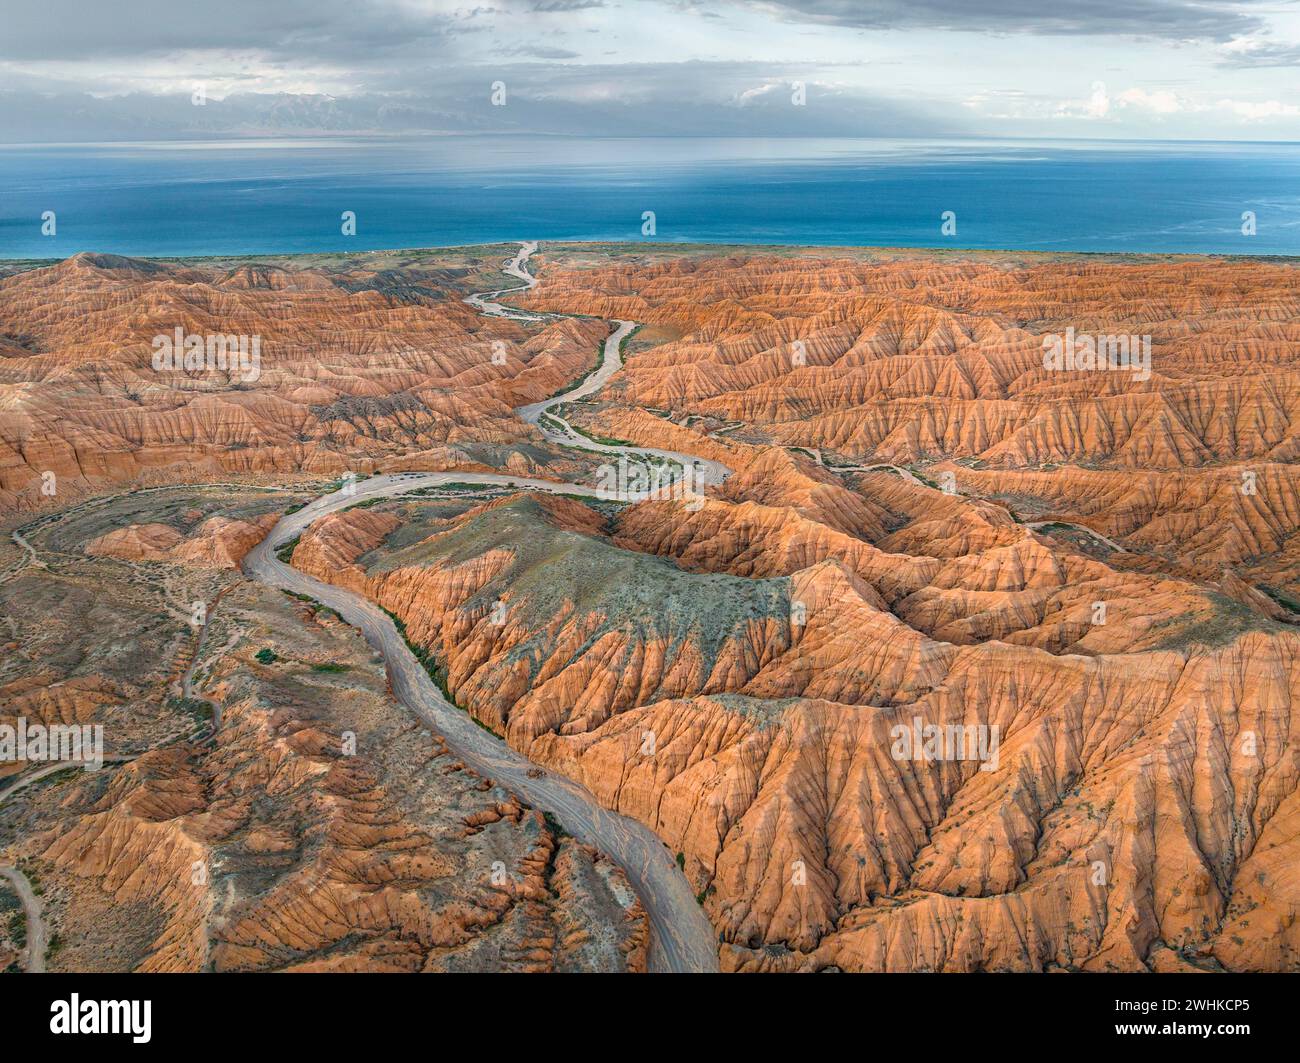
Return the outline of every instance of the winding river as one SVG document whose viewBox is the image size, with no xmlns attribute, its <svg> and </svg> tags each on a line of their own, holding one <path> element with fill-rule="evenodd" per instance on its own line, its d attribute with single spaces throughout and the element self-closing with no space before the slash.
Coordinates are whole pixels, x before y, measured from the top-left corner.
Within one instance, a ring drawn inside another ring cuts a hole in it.
<svg viewBox="0 0 1300 1063">
<path fill-rule="evenodd" d="M 357 627 L 385 660 L 391 687 L 398 701 L 444 737 L 450 750 L 468 766 L 509 790 L 535 808 L 551 813 L 569 834 L 605 853 L 624 870 L 647 912 L 651 928 L 649 967 L 660 972 L 712 972 L 718 970 L 717 936 L 668 848 L 648 827 L 603 807 L 585 787 L 534 763 L 479 726 L 465 712 L 447 702 L 388 617 L 377 605 L 346 589 L 323 583 L 278 561 L 275 551 L 323 516 L 371 498 L 396 496 L 450 482 L 483 484 L 623 500 L 639 497 L 595 487 L 498 474 L 444 473 L 378 475 L 314 500 L 300 511 L 284 516 L 244 561 L 244 572 L 266 585 L 311 596 Z M 604 345 L 601 364 L 577 389 L 516 411 L 557 444 L 630 456 L 655 456 L 693 469 L 697 484 L 719 483 L 729 470 L 717 463 L 669 451 L 599 444 L 579 435 L 550 410 L 560 404 L 598 391 L 621 365 L 620 344 L 636 325 L 618 321 Z M 465 301 L 487 315 L 532 320 L 560 315 L 529 315 L 494 301 L 503 295 L 531 288 L 537 281 L 527 272 L 527 261 L 537 245 L 525 244 L 504 271 L 523 286 L 472 295 Z"/>
</svg>

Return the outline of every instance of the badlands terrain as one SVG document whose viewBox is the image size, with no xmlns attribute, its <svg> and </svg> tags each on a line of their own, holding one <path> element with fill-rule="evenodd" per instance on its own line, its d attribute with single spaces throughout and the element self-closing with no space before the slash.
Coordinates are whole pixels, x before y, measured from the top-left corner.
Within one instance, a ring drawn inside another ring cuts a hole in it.
<svg viewBox="0 0 1300 1063">
<path fill-rule="evenodd" d="M 1300 969 L 1300 535 L 1300 290 L 1285 261 L 608 245 L 547 245 L 236 261 L 147 262 L 94 254 L 0 276 L 0 721 L 102 723 L 107 764 L 95 773 L 0 762 L 0 859 L 39 890 L 50 970 L 368 970 L 1087 971 Z M 260 336 L 260 371 L 155 371 L 153 337 L 185 333 Z M 1044 368 L 1044 337 L 1149 336 L 1150 373 Z M 993 757 L 899 755 L 898 735 L 928 725 L 994 736 Z M 0 967 L 32 965 L 21 897 L 0 878 Z M 682 476 L 684 455 L 722 471 L 681 492 L 608 488 L 615 473 Z M 416 711 L 393 653 L 410 654 L 454 717 Z M 357 632 L 363 605 L 396 633 L 397 651 Z M 606 345 L 616 321 L 640 326 Z"/>
</svg>

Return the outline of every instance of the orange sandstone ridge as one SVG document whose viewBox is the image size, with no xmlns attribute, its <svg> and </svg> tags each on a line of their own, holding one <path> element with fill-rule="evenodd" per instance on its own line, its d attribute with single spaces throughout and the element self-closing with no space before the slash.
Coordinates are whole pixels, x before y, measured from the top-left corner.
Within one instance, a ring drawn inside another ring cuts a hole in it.
<svg viewBox="0 0 1300 1063">
<path fill-rule="evenodd" d="M 317 522 L 294 551 L 294 565 L 368 595 L 402 618 L 412 639 L 433 651 L 454 697 L 528 755 L 581 781 L 609 806 L 643 820 L 684 856 L 686 871 L 722 935 L 724 964 L 731 969 L 975 970 L 1198 968 L 1292 969 L 1297 962 L 1292 916 L 1300 885 L 1284 867 L 1300 761 L 1290 722 L 1300 694 L 1300 634 L 1197 584 L 1121 574 L 1003 519 L 1004 538 L 1021 537 L 1019 553 L 992 535 L 919 569 L 946 604 L 943 629 L 892 576 L 907 560 L 859 576 L 842 561 L 750 543 L 771 569 L 738 577 L 733 552 L 717 553 L 710 537 L 687 571 L 640 551 L 684 555 L 716 508 L 734 507 L 741 535 L 752 503 L 713 503 L 696 512 L 653 501 L 626 509 L 607 538 L 580 502 L 519 496 L 427 524 L 428 538 L 385 549 L 405 510 L 342 512 Z M 896 730 L 925 724 L 998 729 L 997 764 L 895 756 Z M 630 534 L 672 523 L 681 536 L 671 551 Z M 1108 623 L 1095 626 L 1079 615 L 1098 594 L 1109 603 Z M 505 624 L 493 623 L 491 603 L 505 602 Z"/>
<path fill-rule="evenodd" d="M 51 473 L 59 503 L 128 482 L 190 482 L 233 475 L 365 472 L 382 460 L 389 468 L 474 466 L 492 455 L 513 472 L 528 473 L 536 466 L 519 445 L 529 434 L 511 408 L 545 397 L 591 368 L 603 324 L 566 319 L 530 332 L 511 321 L 485 317 L 462 302 L 468 269 L 445 270 L 426 264 L 400 272 L 356 266 L 332 270 L 166 264 L 83 253 L 55 266 L 0 278 L 0 505 L 6 510 L 55 504 L 42 488 Z M 207 367 L 190 371 L 155 370 L 156 337 L 172 342 L 178 328 L 184 336 L 258 339 L 258 363 L 226 360 L 227 369 Z"/>
<path fill-rule="evenodd" d="M 135 495 L 70 512 L 31 533 L 42 563 L 0 582 L 0 610 L 17 639 L 0 664 L 0 724 L 97 724 L 103 728 L 106 762 L 99 771 L 66 770 L 38 785 L 22 786 L 41 765 L 7 764 L 0 778 L 0 861 L 20 863 L 42 886 L 47 927 L 61 945 L 48 956 L 51 971 L 641 971 L 647 966 L 648 921 L 630 882 L 604 855 L 569 838 L 511 793 L 469 769 L 391 697 L 383 668 L 360 636 L 329 611 L 236 576 L 238 557 L 277 517 L 263 492 L 223 500 L 181 489 Z M 207 629 L 194 631 L 188 611 L 196 601 L 206 604 Z"/>
<path fill-rule="evenodd" d="M 1179 469 L 1216 463 L 1293 461 L 1297 455 L 1296 415 L 1300 410 L 1300 290 L 1296 266 L 1274 262 L 1207 260 L 1109 260 L 1096 256 L 987 262 L 949 256 L 872 260 L 736 255 L 725 258 L 686 257 L 572 270 L 553 263 L 521 305 L 651 322 L 681 336 L 633 358 L 615 392 L 628 403 L 741 422 L 776 443 L 825 449 L 847 457 L 899 461 L 970 458 L 995 467 L 1082 462 L 1132 469 Z M 1047 371 L 1042 339 L 1067 332 L 1151 337 L 1150 378 L 1134 372 Z"/>
<path fill-rule="evenodd" d="M 718 933 L 727 970 L 1298 970 L 1300 734 L 1300 474 L 1296 474 L 1300 333 L 1294 267 L 1280 262 L 851 253 L 616 256 L 544 247 L 539 287 L 515 301 L 530 308 L 646 322 L 625 348 L 626 365 L 599 394 L 565 405 L 565 418 L 591 436 L 709 457 L 734 471 L 703 498 L 616 504 L 534 493 L 393 501 L 337 512 L 314 523 L 291 550 L 294 567 L 367 596 L 400 618 L 456 702 L 531 758 L 586 785 L 602 804 L 648 824 L 676 854 Z M 180 477 L 179 460 L 271 473 L 356 467 L 367 458 L 431 468 L 473 462 L 521 473 L 548 459 L 540 436 L 509 408 L 551 394 L 589 370 L 604 324 L 489 322 L 461 303 L 466 276 L 426 265 L 393 275 L 352 268 L 219 270 L 92 259 L 0 280 L 0 306 L 22 311 L 4 362 L 2 488 L 35 502 L 45 454 L 73 452 L 61 469 L 82 469 L 89 439 L 112 441 L 87 490 L 154 471 Z M 32 336 L 93 344 L 93 313 L 128 322 L 123 306 L 176 306 L 182 295 L 249 314 L 266 336 L 300 336 L 284 366 L 267 357 L 258 389 L 151 387 L 125 431 L 86 396 L 145 374 L 147 343 L 106 377 L 89 358 L 61 371 Z M 239 584 L 234 564 L 274 515 L 268 510 L 172 515 L 125 508 L 66 547 L 87 565 L 168 566 Z M 28 663 L 0 691 L 47 718 L 96 719 L 130 682 L 120 664 L 64 673 L 35 668 L 49 644 L 21 623 L 15 641 Z M 284 952 L 258 954 L 250 941 L 294 941 L 304 957 L 328 955 L 337 923 L 305 916 L 293 889 L 220 939 L 222 964 L 284 967 Z M 1043 339 L 1072 334 L 1151 336 L 1151 374 L 1045 369 Z M 552 968 L 580 962 L 553 944 L 597 912 L 625 928 L 613 966 L 643 964 L 643 915 L 613 913 L 610 894 L 588 888 L 578 914 L 534 911 Z M 337 911 L 404 939 L 433 918 L 404 899 L 376 907 L 345 877 Z M 210 401 L 251 410 L 235 451 L 194 417 Z M 60 318 L 31 294 L 66 282 L 86 310 Z M 38 599 L 37 574 L 22 568 L 0 590 L 19 607 Z M 516 365 L 469 364 L 486 338 L 504 338 Z M 413 964 L 406 952 L 349 956 L 349 964 Z M 269 828 L 240 843 L 269 854 L 285 843 Z M 236 689 L 215 670 L 205 691 L 223 702 Z M 275 734 L 244 701 L 246 733 Z M 330 354 L 327 375 L 307 349 L 319 341 Z M 179 914 L 175 934 L 198 934 L 193 914 Z M 391 825 L 400 848 L 411 826 L 399 812 Z M 573 455 L 565 480 L 591 471 Z M 339 395 L 317 402 L 326 375 Z"/>
</svg>

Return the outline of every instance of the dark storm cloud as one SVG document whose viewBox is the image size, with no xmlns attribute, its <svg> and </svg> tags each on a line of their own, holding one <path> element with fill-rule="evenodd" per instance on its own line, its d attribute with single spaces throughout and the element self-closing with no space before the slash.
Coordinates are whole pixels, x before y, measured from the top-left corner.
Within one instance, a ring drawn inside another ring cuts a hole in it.
<svg viewBox="0 0 1300 1063">
<path fill-rule="evenodd" d="M 364 132 L 478 131 L 701 136 L 922 136 L 970 132 L 971 109 L 960 95 L 931 101 L 902 99 L 896 90 L 866 90 L 856 64 L 811 60 L 842 53 L 820 46 L 843 33 L 807 32 L 826 26 L 912 30 L 910 49 L 924 51 L 924 29 L 1013 34 L 1119 34 L 1166 41 L 1200 39 L 1224 67 L 1291 66 L 1296 49 L 1270 42 L 1247 0 L 823 0 L 661 0 L 657 6 L 620 0 L 467 0 L 439 11 L 420 10 L 414 0 L 223 0 L 213 3 L 149 0 L 0 0 L 0 141 Z M 644 62 L 649 55 L 697 55 L 716 46 L 718 55 L 788 55 L 790 62 L 731 61 Z M 700 16 L 736 24 L 739 45 L 724 33 L 699 34 Z M 489 86 L 499 78 L 509 84 L 510 106 L 491 108 Z M 807 81 L 807 107 L 791 104 L 790 81 Z M 207 83 L 212 100 L 201 108 L 190 104 L 190 88 Z M 1032 46 L 1073 52 L 1072 42 L 1032 41 Z M 595 55 L 623 57 L 623 62 L 585 63 Z M 600 40 L 590 33 L 610 34 L 607 52 Z M 682 49 L 667 44 L 676 30 Z M 925 82 L 919 65 L 911 82 Z M 282 85 L 297 93 L 264 91 Z M 230 95 L 236 85 L 256 90 Z M 989 42 L 976 41 L 978 57 Z"/>
<path fill-rule="evenodd" d="M 542 13 L 562 13 L 606 7 L 604 0 L 538 0 L 527 7 L 530 11 Z"/>
<path fill-rule="evenodd" d="M 808 80 L 804 107 L 792 104 L 792 83 L 804 72 L 770 67 L 759 77 L 748 64 L 690 62 L 576 67 L 535 63 L 501 64 L 488 69 L 431 71 L 422 90 L 397 93 L 363 93 L 344 97 L 241 92 L 196 108 L 185 94 L 133 94 L 102 99 L 74 93 L 0 92 L 0 141 L 188 138 L 227 135 L 458 132 L 499 133 L 532 132 L 602 136 L 924 136 L 967 131 L 953 121 L 952 110 L 884 99 L 873 94 Z M 508 106 L 491 105 L 493 80 L 503 80 L 508 90 Z"/>
<path fill-rule="evenodd" d="M 564 14 L 605 7 L 604 0 L 497 0 L 479 5 L 468 4 L 455 12 L 420 12 L 394 0 L 223 0 L 211 3 L 183 3 L 171 0 L 5 0 L 0 27 L 0 59 L 27 61 L 52 60 L 100 60 L 128 57 L 154 57 L 189 51 L 254 52 L 272 59 L 306 65 L 322 61 L 362 67 L 398 56 L 437 56 L 452 59 L 459 34 L 490 29 L 496 24 L 525 33 L 534 23 L 538 31 L 562 28 Z"/>
<path fill-rule="evenodd" d="M 542 45 L 524 44 L 498 49 L 497 54 L 509 57 L 546 59 L 551 60 L 558 60 L 575 59 L 579 57 L 579 53 L 567 49 Z"/>
<path fill-rule="evenodd" d="M 112 57 L 155 56 L 190 50 L 254 51 L 287 60 L 351 60 L 451 47 L 457 32 L 501 18 L 503 27 L 518 28 L 527 18 L 553 29 L 566 13 L 608 7 L 606 0 L 488 0 L 476 7 L 472 2 L 456 12 L 421 12 L 395 0 L 223 0 L 211 3 L 182 3 L 172 0 L 5 0 L 0 40 L 0 60 L 89 60 Z M 734 4 L 769 11 L 787 22 L 883 29 L 932 28 L 1003 33 L 1124 34 L 1176 39 L 1224 40 L 1260 29 L 1255 0 L 1074 0 L 1068 4 L 1056 0 L 733 0 Z M 728 9 L 719 0 L 666 2 L 664 6 L 712 15 Z"/>
<path fill-rule="evenodd" d="M 1255 0 L 1208 0 L 1205 4 L 1183 0 L 955 0 L 752 0 L 749 6 L 774 12 L 788 21 L 873 29 L 928 28 L 979 32 L 1081 35 L 1123 35 L 1180 40 L 1223 40 L 1258 29 L 1263 22 L 1251 12 L 1261 5 Z"/>
<path fill-rule="evenodd" d="M 0 60 L 27 62 L 53 60 L 83 62 L 159 57 L 182 52 L 251 52 L 278 62 L 306 67 L 325 63 L 360 71 L 402 59 L 456 61 L 466 34 L 475 34 L 490 55 L 494 36 L 503 35 L 504 56 L 521 35 L 565 33 L 567 14 L 608 7 L 607 0 L 483 0 L 452 11 L 422 12 L 399 0 L 223 0 L 211 3 L 181 3 L 174 0 L 5 0 L 0 27 Z M 664 0 L 665 11 L 688 9 L 696 14 L 723 15 L 744 6 L 768 12 L 787 23 L 888 29 L 931 28 L 1001 33 L 1114 34 L 1221 41 L 1257 31 L 1263 23 L 1253 15 L 1256 0 L 1072 0 L 815 0 Z"/>
<path fill-rule="evenodd" d="M 155 56 L 190 50 L 253 51 L 293 61 L 352 59 L 372 53 L 444 42 L 458 21 L 448 16 L 421 15 L 386 0 L 222 0 L 212 3 L 179 3 L 174 0 L 5 0 L 0 42 L 0 60 L 80 60 Z"/>
<path fill-rule="evenodd" d="M 1291 67 L 1300 65 L 1300 44 L 1261 40 L 1246 41 L 1221 49 L 1217 66 L 1233 68 L 1254 68 Z"/>
</svg>

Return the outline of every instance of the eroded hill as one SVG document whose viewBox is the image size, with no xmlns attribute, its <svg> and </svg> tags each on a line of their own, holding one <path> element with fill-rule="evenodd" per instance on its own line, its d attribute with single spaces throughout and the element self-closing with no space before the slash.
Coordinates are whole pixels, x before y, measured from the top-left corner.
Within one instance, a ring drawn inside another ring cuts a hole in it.
<svg viewBox="0 0 1300 1063">
<path fill-rule="evenodd" d="M 650 826 L 678 857 L 733 970 L 1300 970 L 1296 836 L 1300 759 L 1293 718 L 1300 693 L 1300 483 L 1295 466 L 1300 327 L 1294 267 L 1281 262 L 913 253 L 619 252 L 560 247 L 542 250 L 541 284 L 517 304 L 589 317 L 521 323 L 478 317 L 459 297 L 497 285 L 472 264 L 256 270 L 89 261 L 4 279 L 0 299 L 20 311 L 5 389 L 12 490 L 39 491 L 36 438 L 53 453 L 102 415 L 67 398 L 120 386 L 91 372 L 112 350 L 60 372 L 32 337 L 58 335 L 60 350 L 94 343 L 96 309 L 161 299 L 168 315 L 182 296 L 274 331 L 283 315 L 300 346 L 251 395 L 228 381 L 141 399 L 135 412 L 215 402 L 257 406 L 238 447 L 212 434 L 182 450 L 112 427 L 112 466 L 82 486 L 157 476 L 238 469 L 298 492 L 245 508 L 119 511 L 77 533 L 77 563 L 209 573 L 234 610 L 270 609 L 228 563 L 291 501 L 325 489 L 284 475 L 373 469 L 498 469 L 594 487 L 601 456 L 554 447 L 509 408 L 556 392 L 589 371 L 609 317 L 644 322 L 606 389 L 558 411 L 587 438 L 703 456 L 733 471 L 704 497 L 600 500 L 461 483 L 431 496 L 365 503 L 317 521 L 283 552 L 298 569 L 371 598 L 397 617 L 451 697 L 536 762 L 585 784 L 602 803 Z M 413 738 L 362 776 L 324 758 L 337 732 L 304 711 L 367 695 L 358 672 L 295 674 L 286 686 L 255 659 L 256 638 L 218 649 L 202 690 L 230 713 L 230 741 L 274 754 L 326 788 L 338 807 L 287 802 L 285 814 L 314 831 L 359 831 L 361 805 L 370 842 L 330 886 L 328 921 L 307 889 L 335 854 L 295 849 L 281 873 L 275 831 L 245 851 L 247 770 L 210 753 L 116 785 L 112 810 L 216 785 L 231 801 L 196 834 L 223 860 L 249 860 L 233 930 L 207 939 L 222 964 L 288 967 L 299 953 L 258 950 L 277 925 L 308 964 L 373 962 L 438 967 L 428 928 L 460 925 L 427 897 L 424 860 L 480 859 L 439 839 L 448 801 L 475 818 L 486 790 Z M 503 796 L 492 807 L 529 884 L 551 883 L 511 943 L 549 941 L 539 966 L 638 963 L 645 929 L 596 853 L 581 857 Z M 30 660 L 8 696 L 73 719 L 126 700 L 143 745 L 158 746 L 175 718 L 132 692 L 163 680 L 177 617 L 138 627 L 149 651 L 94 670 L 40 672 L 35 661 L 70 638 L 13 610 L 56 600 L 16 543 L 6 556 L 12 645 Z M 1065 335 L 1150 337 L 1150 372 L 1050 369 L 1043 340 Z M 58 283 L 66 270 L 85 320 L 56 322 L 31 292 Z M 616 956 L 561 948 L 588 920 L 622 928 Z M 307 603 L 279 603 L 305 625 L 325 626 L 333 655 L 347 639 Z M 341 924 L 404 943 L 393 952 L 359 953 Z M 508 342 L 509 367 L 476 364 L 467 352 L 491 337 Z M 105 621 L 136 599 L 73 598 Z M 361 883 L 394 874 L 382 915 Z M 457 900 L 477 913 L 503 901 L 473 891 Z M 486 955 L 471 936 L 443 964 Z M 197 917 L 183 915 L 167 931 L 193 942 Z M 286 447 L 283 423 L 309 438 Z"/>
</svg>

